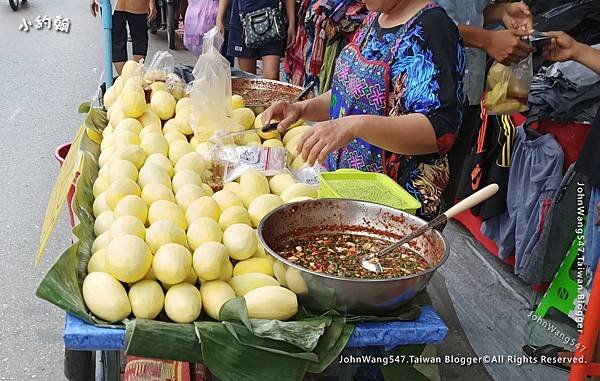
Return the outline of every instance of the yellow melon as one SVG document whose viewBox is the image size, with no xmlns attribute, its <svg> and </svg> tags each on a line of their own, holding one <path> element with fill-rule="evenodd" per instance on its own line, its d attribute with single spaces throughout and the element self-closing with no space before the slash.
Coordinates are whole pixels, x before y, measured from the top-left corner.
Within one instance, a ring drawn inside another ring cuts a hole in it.
<svg viewBox="0 0 600 381">
<path fill-rule="evenodd" d="M 130 215 L 140 220 L 144 225 L 147 219 L 148 209 L 146 204 L 140 196 L 134 195 L 127 195 L 122 198 L 117 204 L 114 210 L 115 218 L 126 215 Z"/>
<path fill-rule="evenodd" d="M 113 224 L 111 225 L 110 232 L 111 239 L 113 239 L 125 235 L 134 235 L 144 239 L 145 237 L 146 230 L 143 223 L 137 218 L 131 215 L 122 215 L 114 220 Z"/>
<path fill-rule="evenodd" d="M 193 255 L 193 267 L 196 274 L 203 280 L 214 280 L 219 278 L 225 267 L 229 259 L 225 246 L 218 242 L 205 242 L 196 248 Z"/>
<path fill-rule="evenodd" d="M 92 272 L 87 275 L 83 283 L 82 292 L 85 304 L 95 316 L 108 322 L 116 322 L 125 319 L 131 312 L 131 308 L 127 294 L 122 284 L 109 274 L 104 272 Z"/>
<path fill-rule="evenodd" d="M 207 315 L 216 320 L 219 320 L 219 313 L 222 306 L 228 301 L 236 296 L 234 291 L 226 282 L 218 280 L 213 280 L 202 283 L 200 290 L 202 297 L 203 308 Z"/>
<path fill-rule="evenodd" d="M 151 225 L 160 220 L 168 220 L 172 221 L 176 223 L 183 229 L 187 229 L 187 224 L 184 212 L 177 204 L 164 200 L 158 200 L 151 204 L 149 208 L 148 215 L 148 221 Z"/>
<path fill-rule="evenodd" d="M 106 250 L 106 264 L 110 274 L 120 281 L 130 283 L 143 279 L 151 267 L 153 257 L 149 248 L 145 241 L 138 236 L 128 235 L 124 235 L 112 239 Z"/>
<path fill-rule="evenodd" d="M 182 208 L 185 212 L 194 201 L 205 195 L 204 190 L 199 186 L 195 184 L 188 184 L 179 189 L 179 190 L 175 196 L 177 204 Z"/>
<path fill-rule="evenodd" d="M 175 193 L 176 193 L 182 188 L 187 185 L 192 184 L 196 185 L 200 187 L 202 186 L 202 180 L 200 176 L 196 172 L 189 170 L 182 170 L 174 174 L 172 181 L 172 186 Z"/>
<path fill-rule="evenodd" d="M 136 283 L 130 288 L 128 296 L 134 316 L 137 318 L 146 319 L 155 319 L 162 310 L 164 305 L 164 293 L 159 283 L 153 280 L 143 280 Z"/>
<path fill-rule="evenodd" d="M 187 241 L 191 249 L 194 250 L 204 243 L 213 241 L 217 242 L 221 242 L 222 236 L 222 232 L 217 222 L 210 218 L 204 217 L 200 217 L 193 221 L 190 225 L 187 231 Z"/>
<path fill-rule="evenodd" d="M 162 184 L 155 183 L 146 185 L 142 190 L 141 197 L 148 207 L 150 205 L 154 202 L 160 200 L 164 200 L 172 202 L 176 201 L 172 191 L 170 188 Z"/>
<path fill-rule="evenodd" d="M 141 147 L 148 156 L 157 153 L 168 155 L 169 149 L 169 145 L 167 141 L 160 132 L 152 132 L 144 135 L 141 140 L 140 145 Z"/>
<path fill-rule="evenodd" d="M 114 209 L 119 201 L 124 197 L 128 195 L 134 195 L 138 196 L 142 193 L 138 185 L 138 184 L 129 179 L 121 178 L 110 184 L 110 185 L 106 191 L 106 202 L 108 206 L 112 209 Z"/>
<path fill-rule="evenodd" d="M 187 247 L 187 238 L 186 233 L 176 222 L 169 220 L 159 220 L 151 225 L 146 231 L 146 242 L 153 253 L 156 253 L 161 246 L 171 243 L 176 243 Z"/>
<path fill-rule="evenodd" d="M 253 228 L 245 224 L 233 224 L 226 229 L 223 233 L 223 243 L 228 250 L 230 257 L 237 260 L 244 260 L 249 258 L 253 255 L 257 248 L 258 242 L 256 234 Z"/>
<path fill-rule="evenodd" d="M 171 178 L 174 174 L 174 170 L 173 166 L 171 162 L 166 155 L 158 153 L 156 153 L 148 156 L 145 162 L 145 166 L 147 164 L 153 164 L 158 165 L 165 169 Z"/>
<path fill-rule="evenodd" d="M 190 323 L 196 320 L 200 315 L 202 308 L 202 299 L 200 291 L 192 285 L 187 283 L 180 283 L 169 288 L 165 296 L 165 311 L 169 319 L 177 323 Z"/>
<path fill-rule="evenodd" d="M 188 249 L 181 245 L 173 243 L 162 245 L 155 254 L 153 259 L 152 268 L 155 275 L 160 281 L 169 284 L 176 284 L 181 282 L 187 278 L 190 273 L 192 264 L 192 257 Z"/>
</svg>

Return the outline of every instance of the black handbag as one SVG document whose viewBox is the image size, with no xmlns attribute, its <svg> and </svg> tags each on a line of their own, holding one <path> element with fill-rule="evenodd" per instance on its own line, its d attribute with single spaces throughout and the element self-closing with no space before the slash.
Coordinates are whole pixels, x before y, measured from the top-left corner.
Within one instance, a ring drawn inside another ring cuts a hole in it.
<svg viewBox="0 0 600 381">
<path fill-rule="evenodd" d="M 249 12 L 244 15 L 241 9 L 240 1 L 238 0 L 239 15 L 243 28 L 243 36 L 245 44 L 248 48 L 258 48 L 274 42 L 279 42 L 285 40 L 287 36 L 286 21 L 281 1 L 278 7 L 266 7 L 255 11 Z"/>
</svg>

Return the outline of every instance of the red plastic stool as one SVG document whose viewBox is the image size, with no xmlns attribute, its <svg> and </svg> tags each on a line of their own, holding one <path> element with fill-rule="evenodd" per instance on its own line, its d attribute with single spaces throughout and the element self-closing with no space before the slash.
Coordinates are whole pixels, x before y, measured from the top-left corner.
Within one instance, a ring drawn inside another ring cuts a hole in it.
<svg viewBox="0 0 600 381">
<path fill-rule="evenodd" d="M 55 149 L 55 157 L 62 167 L 71 146 L 70 142 L 61 145 Z M 76 185 L 72 184 L 67 195 L 67 203 L 70 220 L 70 225 L 72 229 L 75 225 L 75 219 L 72 207 L 72 202 L 75 191 L 75 186 Z"/>
</svg>

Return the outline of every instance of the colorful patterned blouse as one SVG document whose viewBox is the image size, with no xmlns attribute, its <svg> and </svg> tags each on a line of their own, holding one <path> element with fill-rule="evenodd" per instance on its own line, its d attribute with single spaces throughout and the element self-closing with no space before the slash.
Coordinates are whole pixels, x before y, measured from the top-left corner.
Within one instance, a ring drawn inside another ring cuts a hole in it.
<svg viewBox="0 0 600 381">
<path fill-rule="evenodd" d="M 395 116 L 414 113 L 421 113 L 429 119 L 434 129 L 440 154 L 407 157 L 388 153 L 386 159 L 386 172 L 395 179 L 410 193 L 422 203 L 422 208 L 417 214 L 429 220 L 439 214 L 442 193 L 448 183 L 449 171 L 446 154 L 451 147 L 462 120 L 463 84 L 465 53 L 458 29 L 442 8 L 434 8 L 424 11 L 402 37 L 402 42 L 391 65 L 391 81 L 389 103 L 390 116 Z M 378 13 L 371 13 L 355 37 L 355 42 L 364 41 L 361 47 L 362 56 L 370 60 L 381 60 L 395 43 L 396 33 L 400 27 L 386 29 L 379 26 Z"/>
</svg>

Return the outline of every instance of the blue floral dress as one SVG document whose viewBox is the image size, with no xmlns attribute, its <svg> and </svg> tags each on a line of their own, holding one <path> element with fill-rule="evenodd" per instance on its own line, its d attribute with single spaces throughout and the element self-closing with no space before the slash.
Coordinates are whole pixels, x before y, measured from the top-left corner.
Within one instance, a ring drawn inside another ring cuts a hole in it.
<svg viewBox="0 0 600 381">
<path fill-rule="evenodd" d="M 368 16 L 352 42 L 341 53 L 337 61 L 334 75 L 330 113 L 331 120 L 350 115 L 371 115 L 394 116 L 416 113 L 426 115 L 435 131 L 439 153 L 430 155 L 408 156 L 386 151 L 357 138 L 347 146 L 329 155 L 327 162 L 328 169 L 353 168 L 365 171 L 385 173 L 394 179 L 410 193 L 421 202 L 422 206 L 417 215 L 430 220 L 439 214 L 442 193 L 448 183 L 449 171 L 446 154 L 451 147 L 462 120 L 462 80 L 464 72 L 464 48 L 457 28 L 442 8 L 433 2 L 419 12 L 407 23 L 387 30 L 379 25 L 377 12 Z"/>
</svg>

